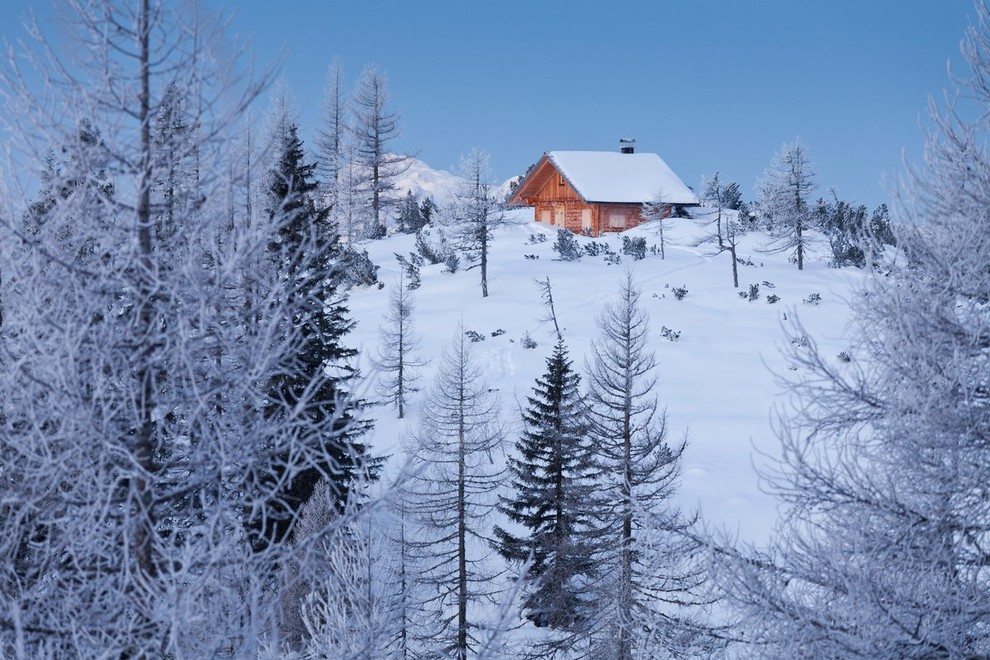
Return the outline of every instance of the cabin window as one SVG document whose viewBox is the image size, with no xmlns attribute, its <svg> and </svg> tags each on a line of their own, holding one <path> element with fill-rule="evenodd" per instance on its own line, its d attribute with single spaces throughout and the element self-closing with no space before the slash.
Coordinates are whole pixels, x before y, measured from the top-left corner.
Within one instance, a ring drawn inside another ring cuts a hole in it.
<svg viewBox="0 0 990 660">
<path fill-rule="evenodd" d="M 617 229 L 626 229 L 626 217 L 625 213 L 621 212 L 612 212 L 610 215 L 610 228 Z"/>
<path fill-rule="evenodd" d="M 591 209 L 582 209 L 581 220 L 583 228 L 588 229 L 591 227 L 592 218 L 592 214 Z"/>
<path fill-rule="evenodd" d="M 563 186 L 565 185 L 565 181 L 562 175 L 559 175 L 558 178 L 558 184 L 559 186 Z"/>
</svg>

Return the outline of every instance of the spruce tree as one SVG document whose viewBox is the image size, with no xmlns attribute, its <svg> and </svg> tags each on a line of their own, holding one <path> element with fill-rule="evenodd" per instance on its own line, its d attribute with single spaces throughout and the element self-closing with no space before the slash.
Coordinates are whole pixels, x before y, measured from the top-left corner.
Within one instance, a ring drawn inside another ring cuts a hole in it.
<svg viewBox="0 0 990 660">
<path fill-rule="evenodd" d="M 398 220 L 400 232 L 409 233 L 415 233 L 426 224 L 419 205 L 410 189 L 400 205 L 399 216 Z"/>
<path fill-rule="evenodd" d="M 315 163 L 304 163 L 304 153 L 297 126 L 292 121 L 283 121 L 279 143 L 280 158 L 271 176 L 268 211 L 271 218 L 286 217 L 269 249 L 278 278 L 303 312 L 284 321 L 285 332 L 297 334 L 300 348 L 293 362 L 271 377 L 272 410 L 281 415 L 297 401 L 311 399 L 320 403 L 308 408 L 306 415 L 313 421 L 333 419 L 332 431 L 315 444 L 322 448 L 322 456 L 312 465 L 285 482 L 278 465 L 273 469 L 266 485 L 270 490 L 267 510 L 253 524 L 256 548 L 282 541 L 291 531 L 300 509 L 310 498 L 321 477 L 329 481 L 341 507 L 346 503 L 356 476 L 374 476 L 379 461 L 368 460 L 366 448 L 358 439 L 370 429 L 370 423 L 359 416 L 364 403 L 349 392 L 358 372 L 350 363 L 358 351 L 344 345 L 343 340 L 354 324 L 347 316 L 346 297 L 341 291 L 339 269 L 334 268 L 338 253 L 338 236 L 328 220 L 328 209 L 317 210 L 313 196 L 319 185 L 314 179 Z"/>
<path fill-rule="evenodd" d="M 589 538 L 595 528 L 589 518 L 587 503 L 592 498 L 594 469 L 588 439 L 584 403 L 579 392 L 580 376 L 574 371 L 564 342 L 560 338 L 547 362 L 547 372 L 537 380 L 523 415 L 525 430 L 515 444 L 517 456 L 508 458 L 508 467 L 515 493 L 512 498 L 504 498 L 501 508 L 511 521 L 526 528 L 526 534 L 517 536 L 499 527 L 494 528 L 500 554 L 508 560 L 517 562 L 532 561 L 529 571 L 532 582 L 524 604 L 528 618 L 538 626 L 568 628 L 583 617 L 582 588 L 591 582 L 594 574 Z"/>
</svg>

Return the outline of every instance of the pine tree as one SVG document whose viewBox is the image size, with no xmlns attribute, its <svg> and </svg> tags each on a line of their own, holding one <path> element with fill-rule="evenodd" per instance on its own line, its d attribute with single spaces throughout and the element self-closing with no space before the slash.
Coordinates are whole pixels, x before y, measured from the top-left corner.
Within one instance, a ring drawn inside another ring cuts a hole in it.
<svg viewBox="0 0 990 660">
<path fill-rule="evenodd" d="M 458 329 L 452 347 L 444 352 L 438 374 L 423 404 L 419 431 L 409 444 L 412 475 L 403 488 L 404 505 L 410 522 L 410 549 L 423 568 L 416 580 L 433 594 L 419 607 L 430 615 L 431 623 L 419 630 L 419 647 L 463 660 L 476 648 L 479 641 L 476 632 L 483 620 L 484 608 L 492 603 L 498 587 L 493 582 L 497 574 L 487 565 L 489 521 L 497 506 L 496 493 L 504 473 L 497 465 L 496 455 L 502 453 L 503 432 L 499 425 L 498 400 L 485 384 L 462 328 Z"/>
<path fill-rule="evenodd" d="M 364 70 L 353 97 L 355 120 L 353 128 L 357 162 L 360 166 L 370 209 L 370 226 L 366 228 L 367 235 L 385 236 L 385 212 L 394 202 L 395 181 L 408 167 L 408 157 L 388 151 L 392 144 L 400 135 L 398 115 L 385 109 L 388 102 L 387 78 L 373 64 Z"/>
<path fill-rule="evenodd" d="M 459 247 L 478 259 L 481 279 L 482 297 L 488 297 L 488 268 L 489 244 L 493 238 L 493 230 L 503 223 L 504 217 L 502 206 L 495 198 L 490 178 L 491 174 L 488 165 L 488 155 L 485 151 L 475 148 L 459 165 L 460 176 L 462 180 L 462 185 L 453 214 L 453 231 Z"/>
<path fill-rule="evenodd" d="M 508 459 L 508 467 L 514 491 L 511 497 L 503 498 L 501 509 L 511 521 L 525 528 L 526 533 L 518 536 L 500 527 L 494 528 L 499 551 L 506 559 L 519 563 L 531 561 L 527 575 L 530 582 L 524 604 L 529 619 L 539 626 L 568 629 L 588 615 L 587 589 L 596 576 L 592 556 L 594 527 L 589 505 L 595 491 L 594 471 L 584 404 L 579 391 L 580 377 L 573 369 L 563 340 L 558 340 L 553 353 L 547 360 L 547 371 L 536 382 L 523 415 L 525 431 L 516 444 L 517 455 Z"/>
<path fill-rule="evenodd" d="M 423 199 L 420 205 L 420 213 L 423 222 L 423 226 L 430 224 L 433 220 L 434 216 L 438 213 L 438 208 L 430 195 Z"/>
<path fill-rule="evenodd" d="M 737 251 L 739 239 L 746 229 L 740 220 L 742 202 L 738 184 L 733 182 L 726 184 L 721 181 L 719 171 L 705 178 L 705 201 L 716 208 L 716 225 L 717 253 L 729 252 L 731 262 L 734 288 L 739 288 L 738 265 L 738 255 Z M 712 236 L 706 236 L 699 239 L 698 244 L 711 240 Z M 728 213 L 729 209 L 736 213 Z"/>
<path fill-rule="evenodd" d="M 272 414 L 280 414 L 300 401 L 312 398 L 322 403 L 307 412 L 312 421 L 332 420 L 332 430 L 314 440 L 323 445 L 325 453 L 322 460 L 286 481 L 277 464 L 269 476 L 271 495 L 268 508 L 252 522 L 257 548 L 280 542 L 289 534 L 300 509 L 310 497 L 321 478 L 329 480 L 341 506 L 347 502 L 354 479 L 376 474 L 377 461 L 371 459 L 359 439 L 371 426 L 361 418 L 362 402 L 351 397 L 350 389 L 358 374 L 351 362 L 357 352 L 342 342 L 354 323 L 347 318 L 346 297 L 340 290 L 340 273 L 335 268 L 338 238 L 328 221 L 328 209 L 317 210 L 313 196 L 319 185 L 314 179 L 315 164 L 304 162 L 303 146 L 294 121 L 283 118 L 276 120 L 279 160 L 271 175 L 268 212 L 271 218 L 286 217 L 269 249 L 277 276 L 287 287 L 289 300 L 302 311 L 284 320 L 285 332 L 299 337 L 300 347 L 291 364 L 272 376 Z"/>
<path fill-rule="evenodd" d="M 322 206 L 329 209 L 332 216 L 340 226 L 341 189 L 345 185 L 344 174 L 347 166 L 349 130 L 347 119 L 348 110 L 343 90 L 343 75 L 341 61 L 335 56 L 328 67 L 324 96 L 323 119 L 318 135 L 317 145 L 319 149 L 321 173 L 323 181 Z"/>
<path fill-rule="evenodd" d="M 419 343 L 413 332 L 412 316 L 414 311 L 414 301 L 412 293 L 408 290 L 400 273 L 399 279 L 390 288 L 388 305 L 385 318 L 385 324 L 379 328 L 380 339 L 378 354 L 375 365 L 379 372 L 380 393 L 386 403 L 393 404 L 397 410 L 398 418 L 403 419 L 408 396 L 417 391 L 416 384 L 419 379 L 417 370 L 425 364 L 416 355 Z"/>
<path fill-rule="evenodd" d="M 812 209 L 811 197 L 815 188 L 813 167 L 805 147 L 798 138 L 792 142 L 784 144 L 774 156 L 758 185 L 758 204 L 767 226 L 778 235 L 766 248 L 769 252 L 779 253 L 793 250 L 798 269 L 803 269 L 807 240 L 805 233 L 811 226 Z"/>
<path fill-rule="evenodd" d="M 429 220 L 424 218 L 421 209 L 410 189 L 400 206 L 398 221 L 398 231 L 406 233 L 415 233 L 421 229 Z"/>
<path fill-rule="evenodd" d="M 657 191 L 650 200 L 643 205 L 642 214 L 644 221 L 651 222 L 656 229 L 660 240 L 660 253 L 661 259 L 665 259 L 665 239 L 664 230 L 669 227 L 672 217 L 673 208 L 670 204 L 666 202 L 662 191 Z"/>
<path fill-rule="evenodd" d="M 648 317 L 639 305 L 640 294 L 628 273 L 616 301 L 607 304 L 599 319 L 601 337 L 593 342 L 588 371 L 587 400 L 591 423 L 591 435 L 602 472 L 601 495 L 596 505 L 603 529 L 595 560 L 606 579 L 599 583 L 597 609 L 587 626 L 587 637 L 593 651 L 601 657 L 628 660 L 647 648 L 655 658 L 707 648 L 691 606 L 700 604 L 696 592 L 705 579 L 702 569 L 692 560 L 693 544 L 686 533 L 694 520 L 684 517 L 672 502 L 679 480 L 680 462 L 687 440 L 672 445 L 667 441 L 666 414 L 658 406 L 655 390 L 657 381 L 655 356 L 647 348 L 650 342 Z"/>
</svg>

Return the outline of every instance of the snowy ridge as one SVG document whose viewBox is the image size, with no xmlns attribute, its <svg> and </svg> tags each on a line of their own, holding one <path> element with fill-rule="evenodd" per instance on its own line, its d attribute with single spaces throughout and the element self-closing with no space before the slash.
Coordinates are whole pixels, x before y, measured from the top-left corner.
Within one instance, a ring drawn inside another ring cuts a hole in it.
<svg viewBox="0 0 990 660">
<path fill-rule="evenodd" d="M 676 220 L 666 232 L 666 260 L 649 252 L 641 262 L 621 254 L 622 236 L 643 236 L 650 246 L 660 242 L 650 223 L 621 234 L 595 239 L 621 255 L 621 265 L 608 265 L 601 255 L 564 263 L 552 249 L 557 229 L 534 222 L 531 208 L 511 211 L 509 223 L 497 230 L 490 249 L 489 298 L 481 299 L 478 269 L 443 272 L 443 264 L 422 266 L 422 287 L 412 292 L 416 305 L 413 321 L 423 357 L 433 361 L 423 371 L 420 387 L 426 388 L 432 380 L 438 357 L 460 324 L 486 338 L 473 345 L 490 387 L 499 392 L 510 448 L 518 431 L 520 406 L 543 370 L 554 341 L 552 326 L 538 321 L 546 315 L 535 280 L 550 277 L 558 317 L 576 369 L 582 370 L 591 341 L 599 336 L 596 321 L 603 303 L 614 295 L 628 267 L 642 292 L 641 304 L 651 317 L 652 346 L 660 366 L 659 401 L 667 409 L 669 439 L 689 435 L 679 498 L 686 511 L 700 507 L 705 522 L 737 532 L 743 539 L 764 543 L 776 519 L 776 501 L 761 490 L 757 470 L 769 467 L 765 455 L 777 456 L 779 443 L 771 427 L 771 411 L 788 403 L 777 377 L 791 374 L 779 350 L 787 339 L 783 327 L 796 316 L 830 357 L 849 350 L 849 300 L 863 276 L 861 270 L 827 268 L 823 259 L 810 261 L 801 273 L 785 256 L 758 252 L 768 237 L 755 233 L 741 239 L 740 256 L 753 265 L 740 265 L 740 289 L 733 289 L 728 253 L 717 254 L 711 246 L 691 247 L 704 230 L 695 219 Z M 350 341 L 366 355 L 374 354 L 388 294 L 387 287 L 352 290 L 349 307 L 357 324 Z M 401 461 L 401 438 L 415 427 L 422 393 L 414 394 L 406 419 L 398 420 L 390 408 L 372 408 L 377 427 L 369 441 L 374 454 L 394 454 L 393 465 Z M 400 271 L 393 254 L 415 251 L 414 236 L 400 234 L 362 245 L 381 268 L 379 278 L 389 286 Z M 539 344 L 526 350 L 520 340 L 526 332 Z M 760 289 L 755 300 L 747 299 L 751 283 Z M 675 287 L 688 290 L 682 301 L 675 298 Z M 578 237 L 583 246 L 593 239 Z"/>
<path fill-rule="evenodd" d="M 427 197 L 432 197 L 439 205 L 454 197 L 461 180 L 456 175 L 446 170 L 434 169 L 424 162 L 415 158 L 408 158 L 408 169 L 395 179 L 396 189 L 402 197 L 410 190 L 419 201 Z"/>
<path fill-rule="evenodd" d="M 455 198 L 459 188 L 462 184 L 461 179 L 455 174 L 447 170 L 433 168 L 425 162 L 415 158 L 408 158 L 408 169 L 396 178 L 395 185 L 400 196 L 404 196 L 407 191 L 411 191 L 416 199 L 421 201 L 427 197 L 432 197 L 437 204 L 442 205 Z M 522 177 L 515 176 L 493 187 L 497 199 L 504 199 L 511 193 L 510 183 Z"/>
</svg>

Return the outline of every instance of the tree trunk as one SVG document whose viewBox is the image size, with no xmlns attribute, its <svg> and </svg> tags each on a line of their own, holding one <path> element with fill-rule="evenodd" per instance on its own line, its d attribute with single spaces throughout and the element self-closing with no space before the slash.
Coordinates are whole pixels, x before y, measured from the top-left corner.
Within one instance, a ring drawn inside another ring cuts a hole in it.
<svg viewBox="0 0 990 660">
<path fill-rule="evenodd" d="M 466 527 L 466 470 L 465 423 L 463 406 L 464 398 L 464 383 L 462 378 L 460 397 L 461 405 L 459 425 L 457 504 L 458 524 L 458 573 L 457 658 L 461 660 L 467 660 L 467 614 L 466 610 L 468 597 L 467 588 Z"/>
<path fill-rule="evenodd" d="M 488 239 L 487 235 L 488 231 L 487 213 L 485 210 L 486 217 L 482 219 L 480 225 L 481 261 L 480 267 L 481 269 L 481 284 L 483 297 L 488 297 L 487 274 L 488 251 L 487 248 Z"/>
<path fill-rule="evenodd" d="M 736 247 L 734 238 L 731 243 L 729 249 L 732 261 L 732 268 L 734 288 L 739 288 L 738 267 Z"/>
<path fill-rule="evenodd" d="M 152 483 L 156 470 L 154 456 L 154 393 L 157 376 L 154 364 L 156 358 L 154 301 L 156 285 L 153 274 L 153 252 L 150 190 L 152 179 L 152 155 L 150 129 L 150 13 L 149 0 L 142 0 L 138 31 L 140 46 L 140 76 L 139 119 L 141 123 L 141 171 L 136 212 L 136 222 L 139 256 L 136 287 L 137 303 L 137 325 L 134 349 L 137 424 L 134 439 L 134 464 L 129 487 L 130 515 L 134 516 L 131 532 L 131 546 L 128 550 L 133 556 L 135 581 L 137 586 L 137 616 L 146 622 L 151 618 L 153 582 L 157 574 L 153 548 L 154 522 Z"/>
</svg>

